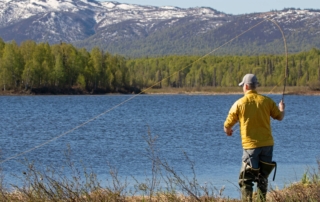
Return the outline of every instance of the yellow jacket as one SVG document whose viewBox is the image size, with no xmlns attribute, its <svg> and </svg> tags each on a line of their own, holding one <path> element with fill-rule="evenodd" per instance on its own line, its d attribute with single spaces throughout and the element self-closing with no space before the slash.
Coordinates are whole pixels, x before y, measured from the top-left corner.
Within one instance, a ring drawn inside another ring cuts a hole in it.
<svg viewBox="0 0 320 202">
<path fill-rule="evenodd" d="M 281 117 L 281 113 L 276 104 L 273 100 L 265 96 L 259 94 L 254 90 L 250 90 L 245 93 L 244 97 L 241 98 L 235 102 L 231 108 L 224 124 L 224 127 L 231 128 L 239 121 L 240 125 L 240 132 L 242 141 L 242 145 L 244 149 L 251 149 L 266 146 L 272 146 L 274 143 L 271 130 L 270 121 L 270 117 L 277 119 Z"/>
</svg>

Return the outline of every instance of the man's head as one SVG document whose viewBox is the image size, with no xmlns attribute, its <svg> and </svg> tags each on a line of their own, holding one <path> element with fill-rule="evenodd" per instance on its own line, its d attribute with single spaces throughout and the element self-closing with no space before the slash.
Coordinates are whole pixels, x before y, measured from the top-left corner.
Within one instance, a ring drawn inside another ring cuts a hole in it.
<svg viewBox="0 0 320 202">
<path fill-rule="evenodd" d="M 258 81 L 256 76 L 253 74 L 246 74 L 243 78 L 242 82 L 238 84 L 240 85 L 238 86 L 248 87 L 248 90 L 252 90 L 256 89 L 257 85 L 258 85 Z"/>
</svg>

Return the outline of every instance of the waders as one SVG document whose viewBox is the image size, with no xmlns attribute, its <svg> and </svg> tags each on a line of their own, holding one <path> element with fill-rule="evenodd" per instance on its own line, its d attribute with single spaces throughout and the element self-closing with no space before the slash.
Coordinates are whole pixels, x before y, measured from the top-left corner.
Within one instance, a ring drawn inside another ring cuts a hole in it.
<svg viewBox="0 0 320 202">
<path fill-rule="evenodd" d="M 256 169 L 251 167 L 248 163 L 242 162 L 242 164 L 239 177 L 239 184 L 241 191 L 241 200 L 244 202 L 252 202 L 252 198 L 254 182 L 257 182 L 258 192 L 259 196 L 258 201 L 266 201 L 266 195 L 268 187 L 268 177 L 269 175 L 276 166 L 276 162 L 268 163 L 260 161 L 258 166 L 261 168 Z M 276 171 L 275 170 L 273 181 L 275 178 Z"/>
</svg>

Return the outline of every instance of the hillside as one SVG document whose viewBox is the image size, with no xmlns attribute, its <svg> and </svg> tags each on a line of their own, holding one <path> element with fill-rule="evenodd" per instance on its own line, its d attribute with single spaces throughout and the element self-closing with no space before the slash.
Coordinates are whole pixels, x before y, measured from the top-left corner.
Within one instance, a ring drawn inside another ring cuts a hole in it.
<svg viewBox="0 0 320 202">
<path fill-rule="evenodd" d="M 14 0 L 0 0 L 0 37 L 6 42 L 14 40 L 18 43 L 27 40 L 52 44 L 63 42 L 71 43 L 78 47 L 83 47 L 90 50 L 96 46 L 106 51 L 132 57 L 151 56 L 159 56 L 175 54 L 200 55 L 207 53 L 240 34 L 247 29 L 268 18 L 275 20 L 282 28 L 287 39 L 289 52 L 298 52 L 320 47 L 320 10 L 302 10 L 293 8 L 263 13 L 256 13 L 241 15 L 234 15 L 226 14 L 213 8 L 199 7 L 186 9 L 175 7 L 167 7 L 145 6 L 112 2 L 102 2 L 82 0 L 32 0 L 28 1 Z M 270 53 L 283 53 L 283 46 L 281 33 L 273 23 L 266 21 L 214 54 L 227 54 L 248 55 Z"/>
</svg>

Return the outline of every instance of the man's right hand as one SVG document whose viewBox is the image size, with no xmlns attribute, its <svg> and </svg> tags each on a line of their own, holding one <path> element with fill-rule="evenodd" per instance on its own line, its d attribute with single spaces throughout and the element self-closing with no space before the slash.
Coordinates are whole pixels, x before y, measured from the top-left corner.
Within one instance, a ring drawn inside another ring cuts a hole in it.
<svg viewBox="0 0 320 202">
<path fill-rule="evenodd" d="M 284 112 L 285 108 L 285 104 L 282 99 L 279 104 L 279 110 L 282 112 Z"/>
<path fill-rule="evenodd" d="M 283 120 L 285 113 L 284 109 L 285 111 L 285 104 L 282 99 L 279 104 L 279 109 L 281 113 L 281 115 L 276 119 L 280 121 Z"/>
</svg>

